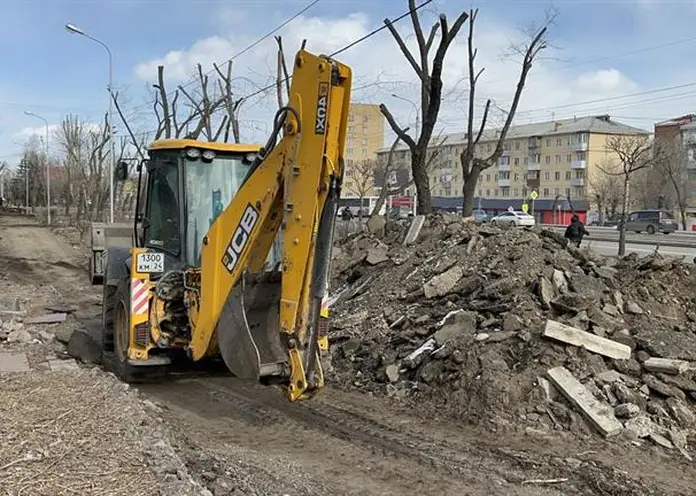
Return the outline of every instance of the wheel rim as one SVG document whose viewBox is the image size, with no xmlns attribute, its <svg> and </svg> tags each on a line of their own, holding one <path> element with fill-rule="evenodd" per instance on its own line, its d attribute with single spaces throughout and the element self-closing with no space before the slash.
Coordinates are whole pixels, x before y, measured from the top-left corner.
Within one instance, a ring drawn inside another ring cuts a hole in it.
<svg viewBox="0 0 696 496">
<path fill-rule="evenodd" d="M 655 230 L 653 226 L 648 226 L 647 230 L 648 234 L 654 234 Z"/>
<path fill-rule="evenodd" d="M 516 223 L 513 221 L 510 222 L 510 227 L 515 227 Z"/>
<path fill-rule="evenodd" d="M 127 359 L 127 355 L 129 336 L 128 321 L 126 311 L 122 303 L 118 303 L 117 311 L 114 329 L 114 341 L 116 354 L 120 361 L 123 362 Z"/>
</svg>

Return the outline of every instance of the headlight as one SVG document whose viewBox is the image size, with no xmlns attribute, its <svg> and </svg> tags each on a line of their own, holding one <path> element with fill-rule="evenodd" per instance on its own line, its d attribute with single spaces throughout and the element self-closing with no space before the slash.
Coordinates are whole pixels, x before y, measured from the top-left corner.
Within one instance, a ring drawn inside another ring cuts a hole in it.
<svg viewBox="0 0 696 496">
<path fill-rule="evenodd" d="M 189 148 L 186 150 L 186 154 L 188 158 L 193 159 L 200 157 L 201 153 L 199 149 L 195 148 Z"/>
<path fill-rule="evenodd" d="M 215 152 L 211 150 L 206 150 L 202 152 L 203 159 L 208 160 L 213 160 L 215 157 Z"/>
</svg>

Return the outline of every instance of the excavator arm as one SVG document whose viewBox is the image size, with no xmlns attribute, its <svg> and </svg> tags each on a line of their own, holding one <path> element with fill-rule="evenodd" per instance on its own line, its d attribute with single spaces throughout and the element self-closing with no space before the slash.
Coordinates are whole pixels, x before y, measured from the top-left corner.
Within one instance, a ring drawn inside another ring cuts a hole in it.
<svg viewBox="0 0 696 496">
<path fill-rule="evenodd" d="M 217 348 L 233 374 L 245 378 L 280 377 L 279 381 L 291 401 L 308 397 L 323 386 L 324 379 L 318 354 L 318 324 L 322 299 L 326 293 L 329 274 L 332 239 L 343 173 L 343 156 L 346 136 L 352 75 L 349 67 L 325 57 L 300 50 L 295 57 L 288 105 L 276 114 L 272 136 L 230 204 L 214 222 L 203 240 L 200 270 L 200 295 L 190 308 L 192 333 L 189 352 L 195 361 Z M 264 262 L 279 233 L 282 259 L 276 271 L 264 271 Z"/>
</svg>

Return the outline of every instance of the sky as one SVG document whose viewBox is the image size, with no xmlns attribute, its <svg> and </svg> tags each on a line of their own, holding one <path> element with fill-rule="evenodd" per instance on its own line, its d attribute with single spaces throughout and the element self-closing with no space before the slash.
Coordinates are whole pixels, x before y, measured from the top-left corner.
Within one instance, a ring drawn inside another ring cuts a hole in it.
<svg viewBox="0 0 696 496">
<path fill-rule="evenodd" d="M 197 87 L 192 77 L 199 62 L 206 72 L 232 58 L 236 94 L 240 97 L 254 93 L 274 78 L 276 45 L 272 35 L 257 42 L 310 4 L 314 5 L 273 34 L 282 36 L 289 60 L 304 38 L 310 51 L 327 54 L 345 46 L 408 10 L 408 0 L 83 0 L 4 0 L 0 42 L 7 48 L 0 52 L 0 156 L 12 166 L 19 161 L 24 146 L 32 135 L 45 136 L 44 121 L 24 113 L 30 111 L 49 121 L 49 150 L 57 158 L 63 153 L 54 132 L 67 114 L 76 115 L 90 125 L 101 122 L 108 107 L 108 59 L 106 49 L 89 39 L 69 32 L 63 26 L 70 22 L 107 44 L 112 52 L 114 87 L 131 126 L 138 136 L 156 128 L 151 101 L 158 65 L 165 65 L 165 80 L 169 90 L 180 84 Z M 650 130 L 655 122 L 696 111 L 696 67 L 693 56 L 696 50 L 696 2 L 672 0 L 623 1 L 619 0 L 492 0 L 468 3 L 457 0 L 435 0 L 422 10 L 422 23 L 427 31 L 439 13 L 445 13 L 451 25 L 462 9 L 480 8 L 475 24 L 475 42 L 478 49 L 477 66 L 485 69 L 476 90 L 477 120 L 487 98 L 494 100 L 493 125 L 501 123 L 512 96 L 520 68 L 520 59 L 510 56 L 508 48 L 526 41 L 526 29 L 542 21 L 551 6 L 559 12 L 548 33 L 550 46 L 532 68 L 515 121 L 519 123 L 606 114 L 618 121 Z M 386 29 L 337 56 L 353 69 L 353 102 L 386 104 L 401 125 L 414 125 L 419 96 L 417 77 Z M 467 126 L 467 90 L 466 23 L 445 58 L 443 102 L 438 130 L 457 133 Z M 239 116 L 244 140 L 264 142 L 276 104 L 274 92 L 264 92 L 246 101 Z M 415 39 L 408 17 L 395 25 L 412 48 Z M 115 117 L 116 133 L 123 136 L 126 127 Z"/>
</svg>

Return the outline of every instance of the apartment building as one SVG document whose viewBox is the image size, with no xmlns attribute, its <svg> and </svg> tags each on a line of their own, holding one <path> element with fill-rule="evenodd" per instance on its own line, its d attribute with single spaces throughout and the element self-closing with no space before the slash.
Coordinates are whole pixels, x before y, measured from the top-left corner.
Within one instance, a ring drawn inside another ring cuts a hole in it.
<svg viewBox="0 0 696 496">
<path fill-rule="evenodd" d="M 583 201 L 591 199 L 590 180 L 598 171 L 597 165 L 617 160 L 616 156 L 606 148 L 607 140 L 611 135 L 649 135 L 648 131 L 616 122 L 607 115 L 589 116 L 512 126 L 507 135 L 503 153 L 496 165 L 484 171 L 479 178 L 476 190 L 476 201 L 485 208 L 485 204 L 494 205 L 493 210 L 505 210 L 508 205 L 518 209 L 534 190 L 538 196 L 536 202 L 539 206 L 567 198 Z M 466 143 L 466 133 L 450 134 L 442 145 L 433 144 L 430 151 L 438 150 L 438 156 L 433 161 L 430 171 L 432 194 L 434 198 L 449 198 L 461 200 L 463 181 L 459 157 Z M 500 129 L 485 130 L 475 152 L 477 157 L 485 158 L 493 151 L 500 136 Z M 402 146 L 397 154 L 398 168 L 410 168 L 410 153 Z M 386 161 L 388 149 L 378 151 L 381 160 Z"/>
<path fill-rule="evenodd" d="M 654 125 L 654 134 L 656 143 L 664 142 L 669 146 L 678 146 L 681 150 L 685 186 L 682 191 L 686 194 L 687 206 L 687 210 L 691 215 L 696 214 L 696 114 L 688 114 L 679 117 L 659 122 Z"/>
<path fill-rule="evenodd" d="M 346 167 L 343 186 L 344 196 L 352 196 L 357 197 L 374 195 L 374 166 L 378 150 L 384 147 L 386 121 L 380 110 L 378 105 L 371 104 L 351 103 L 348 119 L 348 133 L 344 157 L 346 162 Z"/>
</svg>

